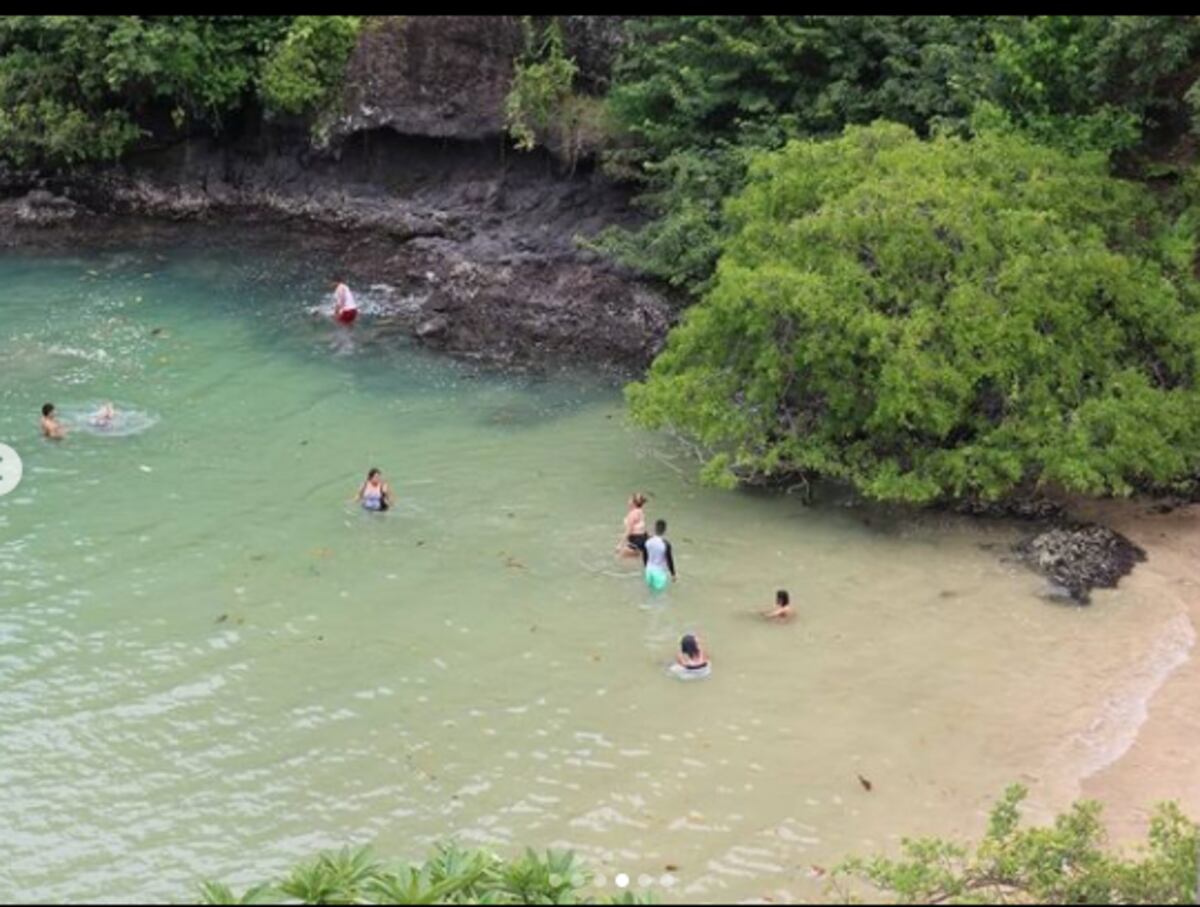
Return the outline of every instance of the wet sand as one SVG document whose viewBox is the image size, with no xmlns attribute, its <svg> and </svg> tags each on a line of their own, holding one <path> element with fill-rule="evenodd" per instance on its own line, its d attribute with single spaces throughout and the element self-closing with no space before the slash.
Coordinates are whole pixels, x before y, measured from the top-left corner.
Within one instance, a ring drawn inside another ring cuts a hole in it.
<svg viewBox="0 0 1200 907">
<path fill-rule="evenodd" d="M 1145 720 L 1128 750 L 1110 764 L 1081 780 L 1081 796 L 1102 801 L 1112 841 L 1121 845 L 1144 839 L 1154 804 L 1174 798 L 1193 820 L 1200 816 L 1200 665 L 1194 645 L 1185 661 L 1169 674 L 1148 703 Z M 1156 512 L 1154 502 L 1138 500 L 1088 503 L 1072 507 L 1078 515 L 1105 523 L 1145 549 L 1149 558 L 1122 581 L 1122 586 L 1151 590 L 1177 604 L 1184 620 L 1195 630 L 1200 626 L 1200 505 L 1188 505 L 1165 514 Z"/>
</svg>

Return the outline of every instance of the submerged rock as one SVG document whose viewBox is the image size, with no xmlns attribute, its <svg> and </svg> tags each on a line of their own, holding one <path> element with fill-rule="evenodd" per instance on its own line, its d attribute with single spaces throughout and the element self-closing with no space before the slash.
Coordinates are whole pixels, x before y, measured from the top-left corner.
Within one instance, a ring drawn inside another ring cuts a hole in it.
<svg viewBox="0 0 1200 907">
<path fill-rule="evenodd" d="M 1014 548 L 1024 562 L 1051 580 L 1042 597 L 1055 601 L 1071 600 L 1080 604 L 1089 604 L 1091 588 L 1115 588 L 1121 577 L 1131 572 L 1136 564 L 1146 559 L 1145 552 L 1122 535 L 1106 527 L 1095 524 L 1080 524 L 1052 528 L 1023 539 Z"/>
<path fill-rule="evenodd" d="M 1072 594 L 1071 590 L 1062 584 L 1052 581 L 1048 581 L 1045 585 L 1038 593 L 1039 597 L 1051 602 L 1062 603 L 1075 603 L 1076 599 Z"/>
</svg>

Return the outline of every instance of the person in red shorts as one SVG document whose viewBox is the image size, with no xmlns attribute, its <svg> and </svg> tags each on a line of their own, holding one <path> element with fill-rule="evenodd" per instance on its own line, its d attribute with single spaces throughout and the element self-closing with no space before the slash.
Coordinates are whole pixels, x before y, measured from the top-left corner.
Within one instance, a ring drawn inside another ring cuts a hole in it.
<svg viewBox="0 0 1200 907">
<path fill-rule="evenodd" d="M 333 316 L 337 322 L 348 325 L 354 322 L 358 314 L 358 310 L 353 295 L 348 287 L 343 282 L 338 282 L 334 293 L 335 297 Z"/>
</svg>

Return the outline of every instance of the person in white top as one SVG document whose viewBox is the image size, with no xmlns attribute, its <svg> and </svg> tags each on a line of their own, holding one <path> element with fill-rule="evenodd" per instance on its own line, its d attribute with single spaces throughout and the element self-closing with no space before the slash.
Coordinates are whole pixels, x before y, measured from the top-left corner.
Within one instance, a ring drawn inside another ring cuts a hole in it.
<svg viewBox="0 0 1200 907">
<path fill-rule="evenodd" d="M 347 325 L 353 323 L 357 316 L 358 310 L 353 295 L 347 285 L 342 282 L 338 282 L 334 292 L 335 299 L 333 316 L 336 321 Z"/>
<path fill-rule="evenodd" d="M 653 592 L 662 592 L 673 581 L 677 579 L 671 546 L 664 536 L 667 527 L 666 520 L 658 519 L 655 524 L 655 533 L 646 541 L 642 551 L 643 561 L 645 568 L 644 575 L 646 583 Z"/>
</svg>

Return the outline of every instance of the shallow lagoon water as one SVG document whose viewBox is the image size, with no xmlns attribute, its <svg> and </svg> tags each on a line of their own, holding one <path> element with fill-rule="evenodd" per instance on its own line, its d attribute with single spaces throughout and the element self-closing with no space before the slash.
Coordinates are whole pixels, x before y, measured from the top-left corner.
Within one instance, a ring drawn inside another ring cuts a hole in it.
<svg viewBox="0 0 1200 907">
<path fill-rule="evenodd" d="M 979 834 L 989 805 L 1011 781 L 1030 784 L 1035 818 L 1067 803 L 1082 776 L 1106 764 L 1131 740 L 1148 696 L 1190 644 L 1173 609 L 1145 591 L 1097 592 L 1091 609 L 1055 607 L 1035 597 L 1042 581 L 1002 557 L 1018 528 L 935 515 L 903 515 L 699 487 L 694 463 L 668 438 L 628 426 L 616 385 L 585 373 L 514 377 L 450 361 L 380 332 L 369 315 L 347 332 L 311 315 L 324 286 L 284 255 L 159 250 L 0 259 L 0 438 L 23 454 L 26 478 L 0 505 L 0 882 L 2 900 L 188 899 L 205 876 L 245 885 L 324 847 L 373 841 L 381 853 L 417 858 L 442 836 L 499 848 L 575 846 L 611 893 L 621 871 L 667 900 L 821 898 L 813 867 L 892 846 L 901 834 Z M 611 557 L 629 491 L 649 491 L 648 516 L 668 518 L 681 580 L 666 596 L 649 597 L 634 566 Z M 108 399 L 146 419 L 137 432 L 112 438 L 79 429 L 62 445 L 37 437 L 37 408 L 48 399 L 73 420 Z M 715 668 L 708 681 L 680 684 L 665 671 L 681 633 L 704 636 Z M 365 514 L 348 502 L 369 465 L 383 468 L 399 497 L 393 513 Z M 748 612 L 770 606 L 775 588 L 788 587 L 800 617 L 789 626 L 767 626 Z"/>
</svg>

